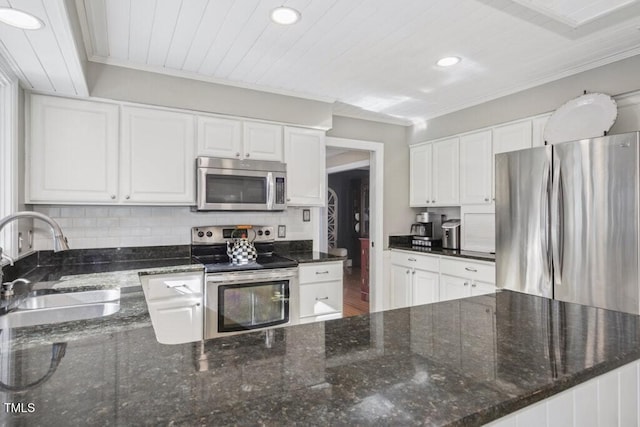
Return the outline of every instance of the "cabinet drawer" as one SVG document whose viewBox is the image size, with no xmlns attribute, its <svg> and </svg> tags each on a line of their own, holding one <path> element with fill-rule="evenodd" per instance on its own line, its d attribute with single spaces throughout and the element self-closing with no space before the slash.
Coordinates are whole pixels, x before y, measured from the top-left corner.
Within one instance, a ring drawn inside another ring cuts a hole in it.
<svg viewBox="0 0 640 427">
<path fill-rule="evenodd" d="M 329 263 L 321 263 L 303 264 L 299 265 L 299 282 L 300 284 L 330 281 L 337 280 L 342 280 L 343 275 L 342 262 L 331 262 Z"/>
<path fill-rule="evenodd" d="M 456 260 L 445 258 L 441 259 L 441 273 L 444 274 L 492 283 L 495 283 L 495 265 L 492 263 L 483 263 L 471 261 Z"/>
<path fill-rule="evenodd" d="M 146 299 L 148 302 L 166 298 L 202 295 L 203 289 L 203 275 L 200 273 L 180 273 L 177 274 L 150 276 L 143 277 L 141 282 Z"/>
<path fill-rule="evenodd" d="M 300 286 L 300 317 L 319 316 L 342 312 L 342 280 L 336 281 L 308 284 Z"/>
<path fill-rule="evenodd" d="M 420 269 L 428 271 L 439 272 L 440 264 L 440 260 L 439 256 L 426 255 L 403 251 L 395 251 L 391 250 L 391 263 L 397 265 Z"/>
</svg>

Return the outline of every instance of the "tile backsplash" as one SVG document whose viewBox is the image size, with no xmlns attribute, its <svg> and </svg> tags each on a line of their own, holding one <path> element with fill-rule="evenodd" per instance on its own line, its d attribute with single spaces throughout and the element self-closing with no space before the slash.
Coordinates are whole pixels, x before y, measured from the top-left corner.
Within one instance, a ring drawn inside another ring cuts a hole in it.
<svg viewBox="0 0 640 427">
<path fill-rule="evenodd" d="M 318 208 L 311 208 L 312 221 L 304 223 L 302 208 L 290 208 L 281 212 L 194 212 L 188 207 L 114 206 L 89 206 L 33 205 L 33 210 L 48 215 L 58 222 L 73 249 L 143 246 L 174 245 L 189 244 L 191 228 L 195 226 L 248 224 L 259 225 L 286 225 L 286 238 L 277 240 L 301 240 L 314 239 L 315 235 L 314 225 L 319 212 Z M 51 230 L 35 221 L 34 250 L 52 249 Z"/>
</svg>

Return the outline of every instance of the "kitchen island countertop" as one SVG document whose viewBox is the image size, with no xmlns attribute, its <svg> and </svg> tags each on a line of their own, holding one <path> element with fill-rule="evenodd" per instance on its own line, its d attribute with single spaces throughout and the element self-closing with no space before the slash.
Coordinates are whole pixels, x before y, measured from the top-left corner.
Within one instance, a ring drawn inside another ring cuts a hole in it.
<svg viewBox="0 0 640 427">
<path fill-rule="evenodd" d="M 3 402 L 34 403 L 33 413 L 0 413 L 3 424 L 54 425 L 139 425 L 143 424 L 206 425 L 478 425 L 496 419 L 640 357 L 640 317 L 541 298 L 503 290 L 495 294 L 302 325 L 178 345 L 159 345 L 149 322 L 141 292 L 123 293 L 120 316 L 54 325 L 1 330 L 3 366 L 13 367 L 1 371 Z M 28 386 L 47 374 L 53 365 L 53 343 L 65 343 L 61 358 L 58 351 L 54 372 L 36 387 Z"/>
</svg>

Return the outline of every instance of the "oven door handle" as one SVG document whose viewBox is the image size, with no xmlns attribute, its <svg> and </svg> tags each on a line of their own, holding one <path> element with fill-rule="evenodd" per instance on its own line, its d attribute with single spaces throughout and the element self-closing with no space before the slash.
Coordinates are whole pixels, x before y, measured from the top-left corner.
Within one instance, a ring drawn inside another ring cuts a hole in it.
<svg viewBox="0 0 640 427">
<path fill-rule="evenodd" d="M 291 280 L 297 278 L 298 274 L 297 269 L 292 269 L 292 271 L 273 273 L 214 273 L 206 275 L 206 282 L 220 284 L 255 283 L 282 280 Z"/>
<path fill-rule="evenodd" d="M 275 200 L 274 181 L 274 177 L 272 172 L 268 172 L 267 175 L 267 209 L 269 210 L 273 210 L 273 208 Z"/>
</svg>

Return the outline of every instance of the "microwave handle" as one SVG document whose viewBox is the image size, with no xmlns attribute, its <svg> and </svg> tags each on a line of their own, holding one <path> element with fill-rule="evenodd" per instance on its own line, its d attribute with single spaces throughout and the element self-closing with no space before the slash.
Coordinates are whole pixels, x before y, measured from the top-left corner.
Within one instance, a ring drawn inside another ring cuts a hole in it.
<svg viewBox="0 0 640 427">
<path fill-rule="evenodd" d="M 274 205 L 275 200 L 275 196 L 274 185 L 275 180 L 272 172 L 268 172 L 267 175 L 267 208 L 268 210 L 272 210 Z"/>
</svg>

